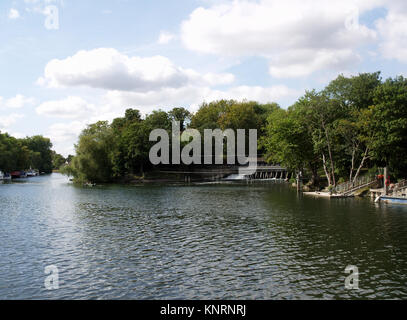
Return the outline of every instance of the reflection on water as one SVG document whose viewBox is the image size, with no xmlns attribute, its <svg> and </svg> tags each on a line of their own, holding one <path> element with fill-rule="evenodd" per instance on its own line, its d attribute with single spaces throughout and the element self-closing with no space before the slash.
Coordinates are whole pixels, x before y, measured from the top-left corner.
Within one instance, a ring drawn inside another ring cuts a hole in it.
<svg viewBox="0 0 407 320">
<path fill-rule="evenodd" d="M 56 174 L 48 177 L 35 177 L 24 183 L 0 185 L 0 298 L 7 299 L 279 299 L 317 299 L 372 298 L 407 299 L 407 206 L 378 205 L 364 199 L 329 200 L 298 197 L 296 192 L 281 184 L 239 184 L 184 186 L 111 186 L 92 188 L 78 188 L 68 183 L 66 178 Z M 59 270 L 59 289 L 54 291 L 44 289 L 44 268 L 49 265 L 56 265 Z M 360 275 L 359 290 L 347 291 L 343 285 L 347 275 L 344 271 L 347 265 L 357 265 Z"/>
</svg>

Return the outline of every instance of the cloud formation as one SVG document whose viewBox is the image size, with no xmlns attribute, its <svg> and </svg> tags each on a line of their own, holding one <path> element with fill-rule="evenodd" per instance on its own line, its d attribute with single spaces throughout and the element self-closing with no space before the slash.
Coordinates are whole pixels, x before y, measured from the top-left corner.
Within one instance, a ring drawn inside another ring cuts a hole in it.
<svg viewBox="0 0 407 320">
<path fill-rule="evenodd" d="M 24 116 L 25 115 L 21 114 L 14 113 L 6 116 L 0 116 L 0 126 L 7 128 L 9 127 L 18 121 L 18 119 L 20 119 L 24 117 Z"/>
<path fill-rule="evenodd" d="M 13 9 L 10 9 L 8 16 L 8 18 L 12 20 L 17 19 L 20 17 L 19 11 L 17 9 L 11 8 Z"/>
<path fill-rule="evenodd" d="M 49 117 L 73 119 L 88 117 L 93 114 L 96 110 L 94 105 L 89 103 L 80 97 L 70 96 L 64 99 L 55 101 L 48 101 L 43 103 L 36 108 L 36 112 L 40 115 L 43 115 Z"/>
<path fill-rule="evenodd" d="M 196 71 L 176 66 L 167 58 L 162 56 L 143 57 L 129 57 L 112 48 L 101 48 L 88 51 L 83 50 L 78 52 L 74 55 L 63 60 L 55 59 L 49 62 L 45 68 L 44 76 L 38 80 L 39 84 L 46 85 L 53 87 L 69 87 L 82 86 L 110 90 L 133 91 L 142 92 L 160 89 L 161 88 L 178 88 L 189 84 L 202 85 L 209 85 L 228 84 L 234 81 L 234 76 L 231 74 L 220 74 L 208 73 L 202 75 Z"/>
<path fill-rule="evenodd" d="M 395 59 L 403 63 L 407 63 L 407 8 L 404 10 L 394 11 L 390 11 L 386 17 L 377 21 L 376 26 L 380 35 L 383 39 L 379 46 L 380 51 L 385 58 L 390 59 Z"/>
<path fill-rule="evenodd" d="M 160 44 L 167 44 L 172 41 L 175 37 L 175 35 L 171 33 L 165 31 L 161 31 L 157 43 Z"/>
<path fill-rule="evenodd" d="M 0 96 L 0 109 L 17 109 L 21 108 L 25 106 L 30 106 L 34 104 L 36 99 L 32 98 L 28 98 L 20 94 L 15 95 L 17 96 L 7 99 L 6 99 Z"/>
<path fill-rule="evenodd" d="M 335 1 L 315 0 L 288 0 L 283 2 L 278 0 L 263 0 L 257 1 L 237 0 L 205 8 L 201 7 L 193 11 L 188 19 L 182 23 L 181 37 L 184 44 L 188 49 L 199 52 L 211 54 L 231 56 L 261 56 L 269 59 L 271 75 L 278 78 L 304 76 L 325 68 L 342 69 L 359 61 L 357 47 L 364 43 L 368 43 L 376 39 L 377 35 L 375 30 L 359 23 L 359 15 L 367 10 L 374 8 L 380 1 L 361 1 L 347 0 Z"/>
<path fill-rule="evenodd" d="M 114 111 L 118 111 L 121 115 L 125 109 L 131 107 L 139 109 L 144 114 L 148 113 L 155 109 L 160 108 L 167 110 L 172 108 L 181 106 L 186 107 L 193 111 L 197 110 L 200 104 L 205 101 L 209 102 L 222 99 L 231 99 L 242 100 L 244 99 L 257 101 L 263 103 L 294 99 L 301 93 L 297 90 L 294 90 L 282 85 L 268 87 L 254 86 L 240 86 L 222 90 L 215 89 L 208 87 L 204 87 L 188 86 L 180 88 L 168 88 L 157 91 L 143 92 L 145 93 L 114 91 L 110 91 L 105 95 L 104 100 L 105 110 Z"/>
</svg>

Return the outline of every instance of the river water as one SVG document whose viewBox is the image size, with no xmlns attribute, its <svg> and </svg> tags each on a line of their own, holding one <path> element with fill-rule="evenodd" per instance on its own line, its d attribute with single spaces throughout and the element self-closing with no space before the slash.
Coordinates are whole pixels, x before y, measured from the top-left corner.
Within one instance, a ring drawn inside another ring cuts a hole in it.
<svg viewBox="0 0 407 320">
<path fill-rule="evenodd" d="M 181 186 L 106 186 L 90 188 L 75 187 L 59 174 L 28 179 L 24 182 L 0 185 L 0 299 L 348 299 L 407 299 L 407 206 L 377 205 L 366 199 L 345 199 L 339 200 L 317 199 L 300 196 L 285 184 L 216 184 Z M 350 290 L 345 288 L 345 267 L 355 265 L 359 271 L 359 289 Z M 49 277 L 44 270 L 50 265 L 58 267 L 51 275 L 58 278 L 58 290 L 46 290 L 44 281 Z"/>
</svg>

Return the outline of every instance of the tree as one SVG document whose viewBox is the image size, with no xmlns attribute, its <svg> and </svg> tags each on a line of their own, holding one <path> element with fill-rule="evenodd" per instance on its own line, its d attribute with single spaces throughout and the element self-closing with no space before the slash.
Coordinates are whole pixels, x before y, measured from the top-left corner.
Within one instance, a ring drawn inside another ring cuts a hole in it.
<svg viewBox="0 0 407 320">
<path fill-rule="evenodd" d="M 373 73 L 364 73 L 348 78 L 341 75 L 331 82 L 323 91 L 331 101 L 335 101 L 340 111 L 334 127 L 335 134 L 338 134 L 336 143 L 342 150 L 339 152 L 346 154 L 350 158 L 340 157 L 337 162 L 337 167 L 341 167 L 342 169 L 349 168 L 349 181 L 353 183 L 355 182 L 367 160 L 372 158 L 372 140 L 373 136 L 370 124 L 371 114 L 368 110 L 373 103 L 375 89 L 381 84 L 380 72 Z"/>
<path fill-rule="evenodd" d="M 185 130 L 185 124 L 191 119 L 192 115 L 187 109 L 180 107 L 182 108 L 174 108 L 168 113 L 171 119 L 171 120 L 180 122 L 180 128 L 181 132 Z"/>
<path fill-rule="evenodd" d="M 302 171 L 306 168 L 311 174 L 311 184 L 316 184 L 319 179 L 318 177 L 319 157 L 314 151 L 313 141 L 306 125 L 304 125 L 301 113 L 293 107 L 287 110 L 277 109 L 269 115 L 265 128 L 265 132 L 261 139 L 261 144 L 264 148 L 266 153 L 266 161 L 281 164 L 292 170 Z"/>
<path fill-rule="evenodd" d="M 63 173 L 70 174 L 79 182 L 107 182 L 111 180 L 113 176 L 112 152 L 114 148 L 113 132 L 107 121 L 101 121 L 90 125 L 85 129 L 81 133 L 78 144 L 75 147 L 76 151 L 76 155 L 69 165 L 63 170 Z"/>
<path fill-rule="evenodd" d="M 407 79 L 401 76 L 393 79 L 389 78 L 383 84 L 376 89 L 374 93 L 374 105 L 372 108 L 373 116 L 373 123 L 375 134 L 373 148 L 373 152 L 376 160 L 387 166 L 388 164 L 394 174 L 400 176 L 405 176 L 407 172 Z"/>
<path fill-rule="evenodd" d="M 363 109 L 357 111 L 352 111 L 351 116 L 347 119 L 339 119 L 337 126 L 337 132 L 343 139 L 345 143 L 344 145 L 345 153 L 351 156 L 349 175 L 349 181 L 354 184 L 367 160 L 371 159 L 374 140 L 374 129 L 372 126 L 372 117 L 373 113 L 371 108 Z"/>
<path fill-rule="evenodd" d="M 36 135 L 38 136 L 29 137 L 22 140 L 22 144 L 30 150 L 37 154 L 33 154 L 29 157 L 31 161 L 28 166 L 38 169 L 40 172 L 51 173 L 53 168 L 52 157 L 52 144 L 49 138 L 45 138 L 42 136 Z"/>
<path fill-rule="evenodd" d="M 125 160 L 127 165 L 126 167 L 129 171 L 129 173 L 134 174 L 138 167 L 141 177 L 144 173 L 144 164 L 147 162 L 150 148 L 149 143 L 147 143 L 149 139 L 149 135 L 151 131 L 149 126 L 144 121 L 140 122 L 134 122 L 128 125 L 123 131 L 121 137 L 126 146 Z"/>
<path fill-rule="evenodd" d="M 318 92 L 314 91 L 309 91 L 301 98 L 297 102 L 292 108 L 298 113 L 310 137 L 312 137 L 314 151 L 320 155 L 324 171 L 327 179 L 328 185 L 336 186 L 335 167 L 334 139 L 335 131 L 335 122 L 338 118 L 342 110 L 338 105 L 337 101 L 329 99 L 327 95 L 323 92 Z"/>
<path fill-rule="evenodd" d="M 356 76 L 351 77 L 347 77 L 340 75 L 334 80 L 330 82 L 328 86 L 324 89 L 324 93 L 331 99 L 337 100 L 340 104 L 342 108 L 357 110 L 366 109 L 370 107 L 373 103 L 375 89 L 381 84 L 380 72 L 376 72 L 372 73 L 362 73 Z"/>
<path fill-rule="evenodd" d="M 261 125 L 261 120 L 260 116 L 256 112 L 255 107 L 258 104 L 254 102 L 243 102 L 241 103 L 234 103 L 226 108 L 226 112 L 221 115 L 218 121 L 220 128 L 224 130 L 229 128 L 234 130 L 241 129 L 260 129 Z"/>
<path fill-rule="evenodd" d="M 65 164 L 66 160 L 63 156 L 59 154 L 54 151 L 52 151 L 52 160 L 53 168 L 54 170 L 58 170 L 61 166 Z"/>
<path fill-rule="evenodd" d="M 18 170 L 23 169 L 18 167 L 22 163 L 18 159 L 23 151 L 21 147 L 21 143 L 15 138 L 8 135 L 7 133 L 3 134 L 0 133 L 0 170 L 6 172 L 10 172 L 14 170 Z"/>
<path fill-rule="evenodd" d="M 7 172 L 10 172 L 16 170 L 24 170 L 29 168 L 29 167 L 38 169 L 42 172 L 48 173 L 52 172 L 52 153 L 51 149 L 52 145 L 50 139 L 39 136 L 29 137 L 22 139 L 17 139 L 7 134 L 0 134 L 0 170 Z"/>
<path fill-rule="evenodd" d="M 195 114 L 192 116 L 190 126 L 191 127 L 199 130 L 202 135 L 205 129 L 215 129 L 219 128 L 219 120 L 222 115 L 226 112 L 227 107 L 235 103 L 233 100 L 229 101 L 225 100 L 222 100 L 209 103 L 203 103 Z"/>
</svg>

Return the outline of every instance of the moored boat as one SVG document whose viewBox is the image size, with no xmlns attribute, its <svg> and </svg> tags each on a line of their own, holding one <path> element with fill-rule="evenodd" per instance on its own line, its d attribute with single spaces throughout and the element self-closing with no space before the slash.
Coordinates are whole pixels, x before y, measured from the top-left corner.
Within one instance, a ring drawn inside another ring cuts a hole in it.
<svg viewBox="0 0 407 320">
<path fill-rule="evenodd" d="M 16 179 L 17 178 L 27 178 L 27 173 L 24 171 L 12 171 L 14 172 L 10 172 L 12 173 L 10 174 L 12 178 Z"/>
<path fill-rule="evenodd" d="M 20 178 L 20 171 L 12 171 L 10 174 L 12 178 Z"/>
<path fill-rule="evenodd" d="M 26 172 L 26 173 L 28 177 L 34 177 L 39 175 L 39 172 L 36 170 L 31 169 Z"/>
<path fill-rule="evenodd" d="M 389 196 L 383 195 L 377 198 L 379 199 L 376 200 L 381 201 L 386 203 L 397 204 L 407 204 L 407 197 L 401 197 Z"/>
</svg>

